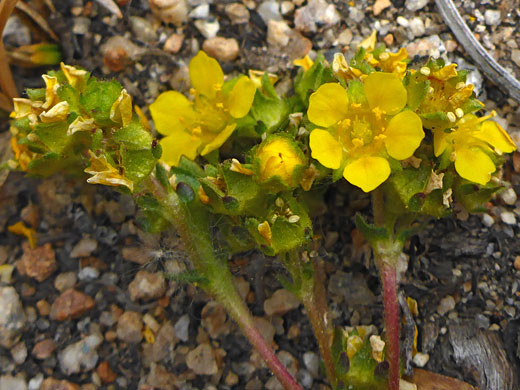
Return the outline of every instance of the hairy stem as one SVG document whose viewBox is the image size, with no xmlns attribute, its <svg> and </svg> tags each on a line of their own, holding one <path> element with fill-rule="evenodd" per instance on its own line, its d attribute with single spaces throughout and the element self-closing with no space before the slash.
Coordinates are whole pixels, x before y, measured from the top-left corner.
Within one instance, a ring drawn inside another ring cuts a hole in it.
<svg viewBox="0 0 520 390">
<path fill-rule="evenodd" d="M 384 309 L 384 313 L 387 337 L 387 351 L 390 364 L 389 372 L 388 385 L 388 390 L 399 390 L 400 366 L 399 322 L 399 309 L 397 297 L 397 291 L 396 268 L 383 261 L 380 267 L 380 271 L 383 287 Z"/>
<path fill-rule="evenodd" d="M 210 235 L 208 216 L 205 210 L 187 207 L 174 192 L 166 194 L 157 183 L 151 182 L 154 184 L 155 194 L 163 203 L 168 214 L 167 218 L 172 222 L 181 238 L 192 263 L 197 271 L 208 280 L 203 286 L 207 292 L 215 297 L 217 301 L 223 304 L 233 318 L 238 324 L 250 342 L 258 351 L 268 366 L 286 390 L 301 390 L 302 388 L 277 358 L 273 350 L 262 337 L 254 322 L 253 318 L 245 303 L 240 296 L 237 290 L 225 259 L 216 256 Z"/>
<path fill-rule="evenodd" d="M 324 278 L 322 266 L 322 260 L 317 259 L 313 259 L 313 265 L 314 277 L 302 285 L 302 294 L 301 298 L 312 326 L 314 334 L 317 340 L 320 351 L 325 367 L 328 380 L 333 388 L 337 387 L 338 378 L 331 349 L 333 334 L 332 324 L 328 320 L 328 313 L 327 306 L 324 283 Z"/>
</svg>

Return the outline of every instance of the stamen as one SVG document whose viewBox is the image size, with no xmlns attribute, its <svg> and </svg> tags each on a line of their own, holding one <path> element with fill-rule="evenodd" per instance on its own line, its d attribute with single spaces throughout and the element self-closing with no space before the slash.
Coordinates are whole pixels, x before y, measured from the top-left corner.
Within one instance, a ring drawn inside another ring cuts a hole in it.
<svg viewBox="0 0 520 390">
<path fill-rule="evenodd" d="M 464 116 L 464 112 L 461 108 L 457 108 L 455 111 L 455 113 L 458 118 L 462 118 Z"/>
<path fill-rule="evenodd" d="M 462 89 L 466 86 L 465 82 L 460 82 L 456 84 L 455 88 L 458 90 Z"/>
<path fill-rule="evenodd" d="M 388 52 L 384 52 L 380 54 L 379 58 L 380 60 L 384 60 L 384 61 L 389 59 L 390 57 L 389 53 Z"/>
<path fill-rule="evenodd" d="M 352 142 L 355 147 L 362 147 L 364 144 L 363 140 L 359 138 L 356 138 L 352 139 Z"/>
</svg>

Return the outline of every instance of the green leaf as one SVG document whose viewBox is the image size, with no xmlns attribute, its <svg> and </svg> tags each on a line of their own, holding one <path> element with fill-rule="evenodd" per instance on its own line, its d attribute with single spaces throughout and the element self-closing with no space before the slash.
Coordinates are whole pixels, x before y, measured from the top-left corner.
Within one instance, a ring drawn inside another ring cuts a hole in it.
<svg viewBox="0 0 520 390">
<path fill-rule="evenodd" d="M 318 89 L 323 84 L 329 82 L 333 82 L 334 78 L 331 67 L 329 65 L 325 66 L 325 60 L 323 55 L 319 54 L 314 63 L 308 70 L 300 73 L 295 80 L 294 85 L 295 92 L 306 107 L 308 106 L 309 95 Z"/>
<path fill-rule="evenodd" d="M 32 127 L 31 127 L 29 118 L 28 117 L 24 117 L 24 118 L 12 120 L 10 121 L 10 125 L 17 128 L 19 130 L 23 133 L 26 134 L 30 133 L 32 131 Z"/>
<path fill-rule="evenodd" d="M 472 97 L 468 99 L 462 104 L 461 109 L 463 110 L 464 114 L 472 113 L 484 108 L 484 105 L 477 99 L 473 97 Z"/>
<path fill-rule="evenodd" d="M 351 80 L 348 85 L 347 93 L 350 101 L 354 103 L 357 103 L 362 104 L 366 102 L 366 98 L 364 90 L 363 84 L 361 81 L 355 80 Z"/>
<path fill-rule="evenodd" d="M 165 217 L 166 214 L 158 200 L 149 195 L 145 195 L 137 198 L 137 204 L 140 208 L 142 214 L 138 216 L 137 221 L 139 225 L 144 230 L 151 233 L 158 233 L 167 229 L 170 225 L 169 221 Z"/>
<path fill-rule="evenodd" d="M 113 104 L 121 94 L 122 88 L 119 82 L 115 81 L 99 81 L 92 77 L 88 82 L 86 87 L 80 98 L 80 102 L 89 115 L 94 118 L 97 124 L 101 126 L 107 126 L 114 125 L 114 122 L 110 120 L 110 111 Z"/>
<path fill-rule="evenodd" d="M 355 223 L 357 228 L 364 236 L 366 240 L 372 244 L 378 241 L 385 240 L 389 239 L 390 235 L 388 231 L 385 227 L 377 227 L 371 224 L 368 224 L 364 218 L 358 213 L 357 213 L 355 217 Z"/>
<path fill-rule="evenodd" d="M 124 176 L 135 182 L 139 182 L 150 175 L 156 163 L 156 160 L 150 150 L 128 150 L 122 146 L 120 150 L 121 158 L 121 164 L 124 170 Z"/>
<path fill-rule="evenodd" d="M 195 199 L 195 193 L 192 187 L 188 184 L 184 182 L 178 182 L 176 186 L 176 192 L 178 195 L 180 200 L 185 203 L 190 203 L 194 201 Z"/>
<path fill-rule="evenodd" d="M 204 288 L 204 286 L 209 286 L 209 280 L 205 277 L 195 270 L 189 270 L 184 272 L 174 273 L 165 273 L 165 277 L 170 280 L 173 280 L 179 283 L 199 285 Z"/>
<path fill-rule="evenodd" d="M 149 150 L 152 148 L 152 144 L 153 138 L 149 131 L 146 130 L 142 125 L 139 120 L 135 119 L 127 126 L 118 130 L 114 133 L 113 138 L 116 142 L 121 144 L 125 146 L 128 150 Z"/>
<path fill-rule="evenodd" d="M 170 184 L 169 179 L 168 173 L 161 163 L 157 163 L 155 167 L 155 174 L 160 184 L 170 193 L 172 189 Z"/>
</svg>

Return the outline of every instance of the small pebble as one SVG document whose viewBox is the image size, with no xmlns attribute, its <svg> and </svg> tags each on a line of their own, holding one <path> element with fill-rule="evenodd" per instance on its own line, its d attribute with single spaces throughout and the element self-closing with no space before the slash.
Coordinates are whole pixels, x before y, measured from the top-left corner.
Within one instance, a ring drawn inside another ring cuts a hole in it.
<svg viewBox="0 0 520 390">
<path fill-rule="evenodd" d="M 425 353 L 417 352 L 415 356 L 413 357 L 413 361 L 416 366 L 421 368 L 425 366 L 429 360 L 429 354 Z"/>
<path fill-rule="evenodd" d="M 188 20 L 188 6 L 185 0 L 149 0 L 149 4 L 152 11 L 156 17 L 165 23 L 171 23 L 176 26 L 180 26 Z"/>
<path fill-rule="evenodd" d="M 87 372 L 91 370 L 96 366 L 98 359 L 97 349 L 104 339 L 98 334 L 95 334 L 87 336 L 78 342 L 68 346 L 59 353 L 60 368 L 63 374 L 68 375 L 76 374 L 82 372 Z"/>
<path fill-rule="evenodd" d="M 189 329 L 190 319 L 189 315 L 183 315 L 177 321 L 174 326 L 174 329 L 176 337 L 180 339 L 181 341 L 186 342 L 189 340 L 189 335 L 188 333 Z"/>
<path fill-rule="evenodd" d="M 425 7 L 427 4 L 429 0 L 406 0 L 406 8 L 411 11 L 416 11 L 421 9 Z"/>
<path fill-rule="evenodd" d="M 513 205 L 516 203 L 517 199 L 517 195 L 514 189 L 510 187 L 511 188 L 508 188 L 502 192 L 501 192 L 499 196 L 505 204 L 509 205 Z"/>
<path fill-rule="evenodd" d="M 203 20 L 199 19 L 194 22 L 194 23 L 196 27 L 204 37 L 208 39 L 216 37 L 217 34 L 220 28 L 219 22 L 216 19 L 212 21 L 208 20 Z"/>
<path fill-rule="evenodd" d="M 248 9 L 244 5 L 240 3 L 233 3 L 226 5 L 225 10 L 226 14 L 230 19 L 233 24 L 241 24 L 248 23 L 250 17 Z"/>
<path fill-rule="evenodd" d="M 236 39 L 232 38 L 215 37 L 205 40 L 203 44 L 203 50 L 210 56 L 216 59 L 221 62 L 227 62 L 235 60 L 238 56 L 239 52 L 239 45 Z"/>
<path fill-rule="evenodd" d="M 209 4 L 201 4 L 193 9 L 189 14 L 189 18 L 190 17 L 194 19 L 204 19 L 208 18 L 210 9 L 209 8 Z"/>
<path fill-rule="evenodd" d="M 501 20 L 501 14 L 500 10 L 493 10 L 489 9 L 485 11 L 484 16 L 486 25 L 492 26 L 496 26 L 500 24 Z"/>
<path fill-rule="evenodd" d="M 96 240 L 91 238 L 85 237 L 87 238 L 83 238 L 75 245 L 70 254 L 70 258 L 86 257 L 91 255 L 97 248 L 98 244 Z"/>
<path fill-rule="evenodd" d="M 511 58 L 514 63 L 519 67 L 520 67 L 520 50 L 518 49 L 513 49 L 511 52 Z"/>
<path fill-rule="evenodd" d="M 59 321 L 64 321 L 68 319 L 74 319 L 79 317 L 93 308 L 95 304 L 93 299 L 89 296 L 81 292 L 72 289 L 68 289 L 55 299 L 51 307 L 50 314 L 51 319 Z"/>
<path fill-rule="evenodd" d="M 495 222 L 494 218 L 490 215 L 486 213 L 485 212 L 482 216 L 482 221 L 485 226 L 490 227 L 495 223 Z"/>
<path fill-rule="evenodd" d="M 26 317 L 19 297 L 15 289 L 9 286 L 0 287 L 0 346 L 6 348 L 10 348 L 16 344 L 19 339 L 21 333 L 25 327 L 26 323 Z"/>
<path fill-rule="evenodd" d="M 266 25 L 272 20 L 277 21 L 283 20 L 280 13 L 280 7 L 277 1 L 268 0 L 263 2 L 258 6 L 257 11 L 260 16 Z"/>
<path fill-rule="evenodd" d="M 160 298 L 164 294 L 166 287 L 164 276 L 162 272 L 152 273 L 141 269 L 136 275 L 133 281 L 129 284 L 128 289 L 130 297 L 133 301 L 141 300 L 150 300 Z"/>
<path fill-rule="evenodd" d="M 290 292 L 284 289 L 279 289 L 268 299 L 265 300 L 264 305 L 264 310 L 267 316 L 271 316 L 276 314 L 281 315 L 285 314 L 287 312 L 296 308 L 300 305 L 300 302 L 296 296 Z"/>
<path fill-rule="evenodd" d="M 17 365 L 20 365 L 25 362 L 26 359 L 28 354 L 27 349 L 25 344 L 22 340 L 21 342 L 17 343 L 10 351 L 12 357 L 14 361 Z"/>
<path fill-rule="evenodd" d="M 205 343 L 196 347 L 194 350 L 190 351 L 186 357 L 186 364 L 195 374 L 200 375 L 215 375 L 218 371 L 218 367 L 215 359 L 215 355 L 212 348 L 209 344 Z"/>
<path fill-rule="evenodd" d="M 118 321 L 117 328 L 117 335 L 119 339 L 128 343 L 139 343 L 142 339 L 143 336 L 142 331 L 143 325 L 142 318 L 141 314 L 136 312 L 131 311 L 127 311 L 122 314 Z"/>
<path fill-rule="evenodd" d="M 174 54 L 178 53 L 180 50 L 182 46 L 184 38 L 184 35 L 180 34 L 171 34 L 167 39 L 164 44 L 163 49 L 164 50 L 169 53 Z M 129 248 L 123 248 L 123 257 L 128 258 L 125 257 L 124 250 Z"/>
<path fill-rule="evenodd" d="M 146 42 L 153 42 L 157 40 L 157 35 L 156 30 L 151 23 L 147 19 L 137 16 L 130 16 L 129 19 L 130 23 L 130 27 L 134 35 L 138 40 Z"/>
<path fill-rule="evenodd" d="M 304 353 L 303 358 L 304 365 L 314 378 L 318 378 L 319 377 L 319 373 L 320 357 L 314 352 L 310 352 L 310 351 Z"/>
<path fill-rule="evenodd" d="M 445 296 L 440 302 L 439 306 L 437 307 L 437 311 L 440 316 L 444 315 L 455 308 L 456 304 L 455 299 L 450 295 Z"/>
<path fill-rule="evenodd" d="M 5 376 L 1 376 L 0 379 L 0 390 L 26 390 L 27 388 L 27 384 L 24 378 L 20 376 L 12 377 L 14 376 L 7 375 Z"/>
<path fill-rule="evenodd" d="M 505 211 L 506 212 L 502 212 L 500 216 L 502 221 L 506 224 L 511 225 L 517 224 L 516 223 L 516 218 L 513 212 Z"/>
<path fill-rule="evenodd" d="M 514 268 L 519 271 L 520 271 L 520 256 L 516 256 L 514 262 Z"/>
</svg>

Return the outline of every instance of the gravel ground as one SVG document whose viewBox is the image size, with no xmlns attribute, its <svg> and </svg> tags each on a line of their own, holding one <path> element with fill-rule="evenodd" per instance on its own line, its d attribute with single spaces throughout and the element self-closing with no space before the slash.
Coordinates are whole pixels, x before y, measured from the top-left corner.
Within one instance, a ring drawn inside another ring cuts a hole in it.
<svg viewBox="0 0 520 390">
<path fill-rule="evenodd" d="M 86 185 L 82 180 L 57 177 L 39 180 L 11 173 L 0 192 L 0 389 L 207 389 L 276 389 L 280 388 L 224 310 L 196 288 L 165 280 L 162 271 L 177 272 L 188 265 L 176 236 L 152 236 L 140 230 L 136 221 L 136 208 L 130 198 L 103 187 Z M 164 89 L 188 89 L 187 62 L 201 48 L 219 58 L 226 72 L 266 69 L 280 75 L 279 90 L 287 90 L 293 59 L 322 50 L 328 58 L 340 50 L 348 54 L 374 29 L 391 50 L 405 46 L 412 57 L 442 56 L 472 70 L 470 77 L 486 106 L 499 112 L 497 120 L 520 142 L 518 104 L 482 77 L 443 22 L 433 3 L 426 0 L 329 1 L 325 0 L 260 1 L 187 0 L 185 12 L 152 11 L 147 0 L 119 0 L 124 17 L 119 19 L 94 1 L 62 0 L 55 3 L 58 12 L 48 17 L 60 41 L 65 61 L 91 69 L 96 76 L 116 77 L 144 108 Z M 488 212 L 479 216 L 458 215 L 456 219 L 433 221 L 422 234 L 413 238 L 403 259 L 402 291 L 419 302 L 419 355 L 413 365 L 462 379 L 485 390 L 517 389 L 520 366 L 520 225 L 520 200 L 520 155 L 518 151 L 504 168 L 504 176 L 512 185 L 488 205 Z M 367 209 L 368 199 L 343 182 L 327 193 L 325 213 L 316 221 L 317 231 L 324 239 L 319 254 L 326 260 L 327 288 L 332 316 L 337 325 L 372 324 L 382 329 L 382 303 L 377 275 L 367 247 L 352 226 L 354 212 Z M 253 252 L 233 260 L 233 269 L 240 287 L 265 337 L 275 345 L 278 355 L 306 388 L 327 389 L 320 369 L 316 343 L 301 306 L 283 291 L 275 276 L 281 269 L 276 262 Z M 481 42 L 500 63 L 520 77 L 519 24 L 518 0 L 501 2 L 461 2 L 460 11 Z M 17 18 L 12 18 L 4 38 L 8 48 L 40 39 Z M 8 232 L 7 227 L 21 220 L 38 232 L 38 247 L 32 250 L 24 238 Z M 19 88 L 41 86 L 40 70 L 13 68 Z"/>
</svg>

